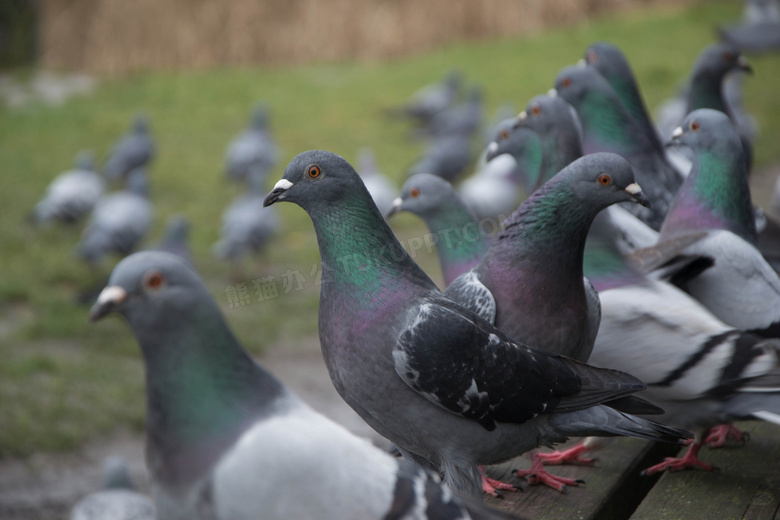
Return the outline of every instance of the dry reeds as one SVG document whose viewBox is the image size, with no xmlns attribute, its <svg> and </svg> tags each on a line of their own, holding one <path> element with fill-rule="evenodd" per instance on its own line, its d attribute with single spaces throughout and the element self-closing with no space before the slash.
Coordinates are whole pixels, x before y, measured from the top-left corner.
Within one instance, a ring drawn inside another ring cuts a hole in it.
<svg viewBox="0 0 780 520">
<path fill-rule="evenodd" d="M 471 39 L 525 33 L 586 18 L 596 13 L 625 9 L 659 0 L 130 0 L 40 0 L 39 54 L 41 63 L 47 67 L 84 70 L 102 75 L 117 75 L 139 70 L 207 68 L 226 65 L 273 64 L 342 59 L 383 59 L 435 47 L 457 39 Z"/>
</svg>

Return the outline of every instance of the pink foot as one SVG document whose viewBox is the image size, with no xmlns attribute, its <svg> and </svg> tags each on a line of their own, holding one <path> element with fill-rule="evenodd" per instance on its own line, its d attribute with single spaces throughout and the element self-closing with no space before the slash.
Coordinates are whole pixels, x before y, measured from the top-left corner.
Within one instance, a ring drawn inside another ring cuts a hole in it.
<svg viewBox="0 0 780 520">
<path fill-rule="evenodd" d="M 529 485 L 536 485 L 541 484 L 551 488 L 562 493 L 567 493 L 567 486 L 578 486 L 585 481 L 578 479 L 572 479 L 559 476 L 553 475 L 546 471 L 540 458 L 535 450 L 531 452 L 532 465 L 530 469 L 526 470 L 521 469 L 513 470 L 519 478 L 527 478 Z"/>
<path fill-rule="evenodd" d="M 744 432 L 729 423 L 716 426 L 710 429 L 706 434 L 703 443 L 710 448 L 718 448 L 724 446 L 728 439 L 732 439 L 743 444 L 747 442 L 750 438 L 750 434 L 748 432 Z"/>
<path fill-rule="evenodd" d="M 690 446 L 685 455 L 681 458 L 677 458 L 667 457 L 664 462 L 655 465 L 643 470 L 640 474 L 645 476 L 666 470 L 673 471 L 678 471 L 689 468 L 699 468 L 706 471 L 715 471 L 717 468 L 703 462 L 698 459 L 698 453 L 701 448 L 701 444 L 694 442 Z"/>
<path fill-rule="evenodd" d="M 483 467 L 480 466 L 479 469 L 482 475 L 482 489 L 484 493 L 491 495 L 497 498 L 504 498 L 503 494 L 498 490 L 505 490 L 514 491 L 521 490 L 517 486 L 488 477 L 485 473 Z"/>
<path fill-rule="evenodd" d="M 597 459 L 580 457 L 580 455 L 590 450 L 582 442 L 567 450 L 561 451 L 556 450 L 551 453 L 538 453 L 538 456 L 544 465 L 560 465 L 567 464 L 588 465 L 592 465 Z"/>
</svg>

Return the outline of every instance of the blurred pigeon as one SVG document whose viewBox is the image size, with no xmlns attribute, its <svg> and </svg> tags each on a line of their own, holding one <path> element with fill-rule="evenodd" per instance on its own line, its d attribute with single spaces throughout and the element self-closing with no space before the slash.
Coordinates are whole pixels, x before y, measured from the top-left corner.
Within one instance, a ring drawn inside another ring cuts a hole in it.
<svg viewBox="0 0 780 520">
<path fill-rule="evenodd" d="M 56 220 L 69 223 L 75 222 L 80 220 L 92 211 L 97 201 L 103 193 L 106 184 L 100 174 L 95 171 L 92 153 L 84 151 L 77 156 L 73 169 L 64 172 L 57 176 L 47 188 L 44 198 L 36 204 L 31 216 L 34 223 L 39 224 L 52 220 Z"/>
<path fill-rule="evenodd" d="M 692 72 L 686 98 L 686 115 L 697 109 L 706 108 L 717 110 L 726 114 L 737 124 L 738 120 L 733 110 L 728 105 L 724 96 L 724 80 L 729 73 L 735 70 L 752 73 L 752 69 L 737 47 L 726 43 L 710 45 L 699 55 Z M 750 133 L 740 128 L 740 132 L 748 173 L 752 166 L 752 145 Z"/>
<path fill-rule="evenodd" d="M 497 107 L 493 116 L 483 127 L 482 133 L 483 135 L 483 142 L 485 146 L 496 139 L 501 129 L 508 121 L 511 127 L 511 122 L 515 120 L 517 112 L 514 105 L 509 102 L 504 102 Z"/>
<path fill-rule="evenodd" d="M 623 105 L 610 85 L 592 66 L 571 66 L 563 69 L 555 80 L 556 91 L 576 109 L 582 124 L 583 136 L 583 150 L 586 154 L 601 151 L 607 151 L 620 154 L 628 160 L 634 170 L 638 182 L 643 188 L 651 204 L 650 208 L 635 209 L 636 204 L 626 208 L 655 229 L 659 228 L 682 181 L 682 177 L 667 160 L 663 150 L 656 148 Z"/>
<path fill-rule="evenodd" d="M 176 214 L 168 218 L 163 237 L 152 249 L 159 251 L 163 251 L 175 254 L 188 261 L 192 258 L 189 246 L 190 226 L 190 222 L 184 215 Z"/>
<path fill-rule="evenodd" d="M 644 133 L 647 139 L 658 151 L 663 149 L 661 141 L 649 116 L 646 106 L 640 93 L 638 84 L 628 61 L 624 54 L 616 45 L 606 42 L 598 42 L 589 46 L 585 52 L 585 59 L 588 64 L 596 69 L 609 83 L 624 106 Z"/>
<path fill-rule="evenodd" d="M 696 441 L 682 459 L 671 458 L 644 471 L 651 474 L 667 468 L 677 470 L 689 467 L 713 468 L 696 457 L 702 444 L 722 445 L 729 435 L 744 441 L 747 437 L 732 425 L 718 425 L 725 421 L 761 418 L 780 425 L 780 340 L 770 340 L 736 330 L 720 321 L 691 297 L 671 284 L 645 278 L 621 254 L 615 242 L 617 232 L 604 212 L 596 218 L 589 234 L 585 254 L 585 273 L 600 293 L 602 318 L 597 340 L 589 361 L 593 365 L 626 371 L 647 382 L 649 388 L 641 395 L 666 410 L 658 419 L 666 424 L 697 431 Z"/>
<path fill-rule="evenodd" d="M 238 135 L 229 143 L 226 154 L 225 167 L 225 174 L 230 180 L 243 182 L 247 182 L 251 177 L 255 177 L 262 183 L 265 179 L 268 171 L 275 166 L 278 159 L 278 150 L 268 128 L 269 110 L 265 105 L 257 105 L 252 111 L 249 127 Z"/>
<path fill-rule="evenodd" d="M 104 169 L 107 179 L 114 181 L 122 178 L 135 169 L 146 166 L 154 157 L 155 149 L 154 143 L 149 133 L 149 122 L 145 115 L 140 114 L 135 116 L 131 130 L 116 143 L 105 165 Z"/>
<path fill-rule="evenodd" d="M 430 143 L 420 159 L 410 168 L 409 176 L 419 173 L 427 173 L 439 176 L 450 182 L 452 182 L 465 171 L 472 160 L 471 141 L 469 137 L 460 134 L 436 139 Z"/>
<path fill-rule="evenodd" d="M 742 52 L 753 53 L 771 52 L 780 50 L 780 3 L 776 0 L 745 0 L 745 11 L 741 23 L 721 27 L 717 30 L 721 38 L 739 48 Z"/>
<path fill-rule="evenodd" d="M 440 112 L 433 117 L 425 129 L 425 133 L 438 137 L 444 137 L 458 135 L 470 137 L 476 133 L 481 126 L 484 117 L 483 96 L 482 87 L 477 85 L 470 88 L 466 101 L 461 104 L 453 106 Z"/>
<path fill-rule="evenodd" d="M 390 212 L 398 192 L 397 188 L 393 184 L 377 167 L 375 156 L 369 148 L 364 148 L 359 151 L 358 158 L 359 172 L 372 198 L 382 214 L 386 216 Z"/>
<path fill-rule="evenodd" d="M 400 245 L 371 200 L 357 173 L 343 158 L 329 152 L 309 151 L 296 156 L 265 200 L 266 206 L 283 200 L 299 204 L 313 220 L 323 265 L 319 318 L 320 338 L 324 359 L 337 391 L 369 425 L 396 444 L 405 457 L 442 474 L 446 483 L 455 489 L 479 496 L 481 479 L 478 464 L 493 464 L 508 460 L 538 445 L 562 441 L 567 435 L 630 435 L 674 441 L 685 434 L 632 417 L 600 403 L 622 397 L 630 401 L 620 408 L 630 413 L 634 406 L 647 406 L 629 395 L 644 386 L 628 374 L 594 369 L 582 363 L 516 343 L 488 323 L 443 295 Z"/>
<path fill-rule="evenodd" d="M 129 254 L 141 241 L 150 230 L 153 220 L 153 208 L 146 196 L 148 189 L 145 170 L 138 168 L 128 175 L 126 189 L 105 195 L 98 200 L 79 241 L 76 247 L 79 255 L 88 262 L 98 263 L 106 253 L 115 253 L 123 256 Z"/>
<path fill-rule="evenodd" d="M 251 358 L 232 333 L 216 304 L 192 267 L 177 256 L 161 252 L 140 252 L 125 259 L 117 266 L 89 314 L 93 321 L 116 311 L 126 319 L 142 350 L 146 370 L 147 392 L 147 459 L 160 518 L 235 518 L 356 520 L 398 518 L 510 518 L 471 500 L 470 517 L 461 501 L 439 483 L 437 478 L 408 462 L 394 458 L 311 409 Z"/>
<path fill-rule="evenodd" d="M 102 489 L 83 498 L 72 508 L 70 520 L 155 520 L 157 516 L 155 507 L 151 499 L 136 491 L 131 478 L 125 461 L 119 457 L 108 457 L 104 463 L 104 473 Z"/>
<path fill-rule="evenodd" d="M 756 233 L 740 138 L 726 116 L 716 111 L 704 109 L 692 112 L 675 133 L 673 142 L 691 147 L 694 153 L 693 168 L 678 195 L 661 230 L 659 242 L 654 248 L 634 253 L 646 261 L 643 269 L 654 270 L 654 276 L 666 278 L 698 300 L 723 322 L 738 329 L 769 337 L 780 337 L 780 279 L 754 246 Z M 694 242 L 681 242 L 687 237 L 694 237 Z M 680 248 L 674 249 L 675 242 L 680 242 Z"/>
<path fill-rule="evenodd" d="M 408 103 L 394 110 L 393 112 L 415 119 L 421 123 L 425 123 L 439 113 L 448 108 L 456 101 L 462 82 L 462 73 L 457 70 L 450 70 L 442 82 L 426 86 L 414 94 Z"/>
<path fill-rule="evenodd" d="M 541 172 L 534 189 L 542 185 L 555 176 L 558 172 L 583 155 L 582 147 L 581 126 L 575 110 L 566 100 L 559 96 L 555 90 L 551 90 L 548 94 L 536 96 L 530 101 L 523 112 L 518 116 L 517 125 L 533 130 L 539 137 L 541 143 L 543 160 Z"/>
<path fill-rule="evenodd" d="M 401 196 L 394 201 L 389 216 L 397 212 L 408 211 L 423 219 L 434 237 L 441 266 L 445 287 L 461 274 L 468 271 L 477 265 L 489 247 L 488 240 L 482 234 L 474 217 L 449 183 L 440 177 L 428 174 L 417 174 L 407 180 L 402 189 Z"/>
</svg>

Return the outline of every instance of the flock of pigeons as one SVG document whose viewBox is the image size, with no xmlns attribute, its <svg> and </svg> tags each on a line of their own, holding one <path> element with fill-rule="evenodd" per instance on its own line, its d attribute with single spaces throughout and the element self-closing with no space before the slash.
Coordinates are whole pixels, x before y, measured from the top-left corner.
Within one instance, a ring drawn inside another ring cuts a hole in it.
<svg viewBox="0 0 780 520">
<path fill-rule="evenodd" d="M 360 157 L 361 177 L 345 159 L 327 151 L 308 151 L 295 156 L 269 194 L 263 186 L 279 152 L 267 129 L 268 110 L 256 107 L 250 127 L 229 144 L 226 174 L 247 190 L 225 213 L 223 232 L 214 252 L 230 260 L 263 246 L 279 223 L 270 206 L 283 201 L 299 205 L 313 221 L 323 262 L 318 333 L 325 363 L 338 393 L 375 430 L 393 442 L 400 458 L 378 449 L 308 407 L 245 352 L 189 261 L 167 248 L 131 254 L 119 263 L 89 313 L 92 321 L 117 312 L 125 318 L 142 349 L 147 381 L 147 463 L 152 479 L 154 501 L 132 491 L 116 460 L 107 465 L 107 489 L 86 498 L 73 510 L 73 518 L 216 518 L 355 518 L 511 518 L 482 504 L 480 495 L 518 488 L 489 478 L 482 468 L 530 452 L 533 465 L 516 476 L 563 491 L 580 483 L 548 473 L 544 464 L 594 463 L 583 454 L 600 448 L 591 438 L 565 452 L 540 453 L 535 450 L 574 437 L 629 436 L 691 446 L 684 456 L 646 468 L 645 473 L 692 468 L 713 469 L 698 457 L 700 449 L 748 439 L 732 422 L 751 418 L 780 424 L 780 224 L 752 204 L 748 183 L 752 162 L 751 136 L 724 95 L 726 76 L 751 70 L 737 46 L 725 41 L 703 50 L 684 89 L 684 112 L 672 134 L 662 137 L 652 123 L 627 59 L 615 45 L 597 42 L 586 49 L 581 63 L 561 69 L 550 92 L 531 99 L 521 114 L 495 124 L 474 175 L 455 189 L 451 184 L 473 160 L 469 150 L 482 122 L 481 90 L 475 87 L 457 104 L 463 77 L 455 71 L 393 112 L 415 120 L 430 143 L 396 198 L 367 150 Z M 34 211 L 35 220 L 78 220 L 92 211 L 78 250 L 90 262 L 107 252 L 129 253 L 148 230 L 152 217 L 145 170 L 155 151 L 141 116 L 98 174 L 89 157 L 80 155 L 74 170 L 57 179 Z M 442 292 L 399 243 L 385 219 L 404 210 L 425 220 L 437 247 L 446 289 Z M 105 181 L 121 182 L 123 190 L 103 196 Z M 485 232 L 485 221 L 502 219 L 497 236 Z"/>
</svg>

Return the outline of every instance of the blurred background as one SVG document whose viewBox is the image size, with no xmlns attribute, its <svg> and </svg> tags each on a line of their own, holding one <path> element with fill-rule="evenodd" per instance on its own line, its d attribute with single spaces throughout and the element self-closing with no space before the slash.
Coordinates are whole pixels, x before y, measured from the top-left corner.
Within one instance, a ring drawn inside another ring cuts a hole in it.
<svg viewBox="0 0 780 520">
<path fill-rule="evenodd" d="M 297 206 L 280 206 L 279 221 L 259 253 L 228 261 L 214 255 L 225 209 L 248 189 L 225 178 L 227 145 L 249 124 L 252 109 L 259 104 L 267 108 L 268 127 L 278 154 L 259 191 L 269 190 L 291 158 L 308 149 L 329 149 L 357 165 L 361 149 L 372 149 L 375 165 L 398 188 L 427 146 L 406 121 L 388 114 L 424 86 L 441 81 L 451 70 L 459 70 L 468 85 L 481 85 L 485 128 L 498 113 L 517 114 L 533 96 L 549 90 L 559 69 L 580 59 L 589 43 L 605 39 L 619 46 L 628 57 L 651 111 L 678 94 L 701 50 L 716 40 L 716 27 L 741 21 L 742 1 L 569 0 L 193 0 L 0 0 L 0 518 L 61 518 L 80 495 L 98 486 L 101 457 L 114 452 L 128 457 L 135 472 L 143 473 L 144 378 L 138 347 L 120 319 L 88 325 L 86 312 L 121 255 L 109 254 L 98 261 L 83 261 L 76 252 L 85 224 L 31 223 L 31 212 L 57 174 L 70 170 L 79 151 L 90 150 L 100 170 L 138 113 L 145 116 L 156 154 L 145 167 L 154 223 L 135 248 L 151 247 L 162 239 L 168 218 L 181 214 L 189 221 L 189 255 L 244 344 L 273 366 L 299 374 L 301 391 L 331 387 L 321 371 L 317 338 L 318 251 L 310 220 Z M 747 55 L 756 73 L 744 81 L 743 101 L 758 128 L 752 184 L 754 203 L 769 209 L 780 160 L 780 53 Z M 427 230 L 419 219 L 403 213 L 391 223 L 400 238 L 418 237 Z M 421 250 L 415 257 L 438 282 L 441 278 L 435 254 Z M 485 140 L 481 131 L 473 136 L 474 155 L 461 180 L 470 174 Z M 261 294 L 263 284 L 274 284 L 277 291 Z"/>
</svg>

